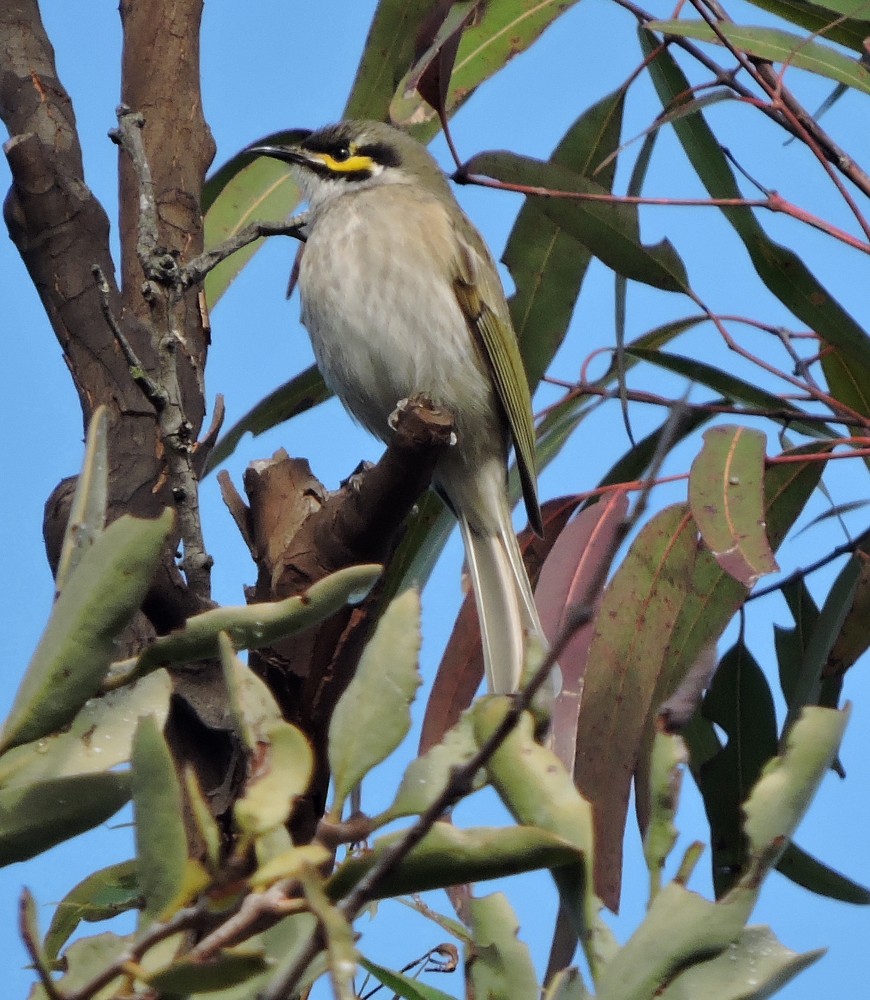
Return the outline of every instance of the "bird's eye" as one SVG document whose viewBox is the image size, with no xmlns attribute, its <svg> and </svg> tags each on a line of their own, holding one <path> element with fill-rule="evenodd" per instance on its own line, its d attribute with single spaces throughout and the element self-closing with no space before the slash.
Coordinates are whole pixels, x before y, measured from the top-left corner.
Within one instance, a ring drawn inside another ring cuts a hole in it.
<svg viewBox="0 0 870 1000">
<path fill-rule="evenodd" d="M 332 154 L 334 160 L 338 162 L 343 162 L 350 158 L 351 152 L 348 146 L 340 146 Z"/>
</svg>

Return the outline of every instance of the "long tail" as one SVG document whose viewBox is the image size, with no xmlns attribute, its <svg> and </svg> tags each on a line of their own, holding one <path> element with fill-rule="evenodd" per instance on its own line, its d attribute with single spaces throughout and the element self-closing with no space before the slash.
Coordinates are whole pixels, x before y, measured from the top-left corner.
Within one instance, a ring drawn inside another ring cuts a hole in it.
<svg viewBox="0 0 870 1000">
<path fill-rule="evenodd" d="M 534 635 L 547 646 L 516 536 L 506 512 L 505 521 L 496 534 L 485 534 L 474 531 L 463 516 L 459 519 L 479 617 L 486 676 L 489 690 L 494 693 L 512 693 L 520 686 L 528 635 Z"/>
</svg>

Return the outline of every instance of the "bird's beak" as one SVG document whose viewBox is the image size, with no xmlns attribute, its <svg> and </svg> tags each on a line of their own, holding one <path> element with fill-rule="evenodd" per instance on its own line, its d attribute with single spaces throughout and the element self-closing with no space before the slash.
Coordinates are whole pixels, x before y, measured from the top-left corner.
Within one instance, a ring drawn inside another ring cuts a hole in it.
<svg viewBox="0 0 870 1000">
<path fill-rule="evenodd" d="M 244 152 L 258 155 L 267 156 L 287 163 L 305 165 L 310 162 L 310 156 L 299 147 L 300 143 L 311 134 L 311 130 L 303 129 L 297 129 L 289 133 L 285 133 L 280 137 L 290 139 L 288 143 L 258 143 L 248 147 Z"/>
</svg>

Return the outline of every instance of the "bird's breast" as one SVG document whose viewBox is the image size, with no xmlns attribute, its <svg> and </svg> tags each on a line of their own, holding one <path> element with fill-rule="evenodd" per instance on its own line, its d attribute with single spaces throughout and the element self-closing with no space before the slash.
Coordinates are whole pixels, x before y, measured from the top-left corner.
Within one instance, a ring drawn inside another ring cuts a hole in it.
<svg viewBox="0 0 870 1000">
<path fill-rule="evenodd" d="M 472 452 L 484 447 L 491 451 L 505 435 L 488 368 L 482 359 L 456 299 L 451 276 L 455 250 L 449 217 L 436 201 L 422 204 L 397 188 L 344 197 L 323 211 L 313 226 L 301 262 L 299 284 L 303 305 L 302 320 L 310 334 L 319 366 L 328 385 L 362 424 L 382 438 L 389 436 L 388 418 L 400 400 L 422 392 L 454 414 L 462 450 Z"/>
</svg>

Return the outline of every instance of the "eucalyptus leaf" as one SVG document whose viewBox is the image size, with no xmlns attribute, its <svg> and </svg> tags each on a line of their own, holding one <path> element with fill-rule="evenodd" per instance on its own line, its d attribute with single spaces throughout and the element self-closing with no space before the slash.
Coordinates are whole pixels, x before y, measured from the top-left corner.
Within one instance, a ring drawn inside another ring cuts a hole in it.
<svg viewBox="0 0 870 1000">
<path fill-rule="evenodd" d="M 473 897 L 468 902 L 468 914 L 473 937 L 471 944 L 466 945 L 466 967 L 469 971 L 473 997 L 509 997 L 513 1000 L 539 1000 L 540 990 L 528 947 L 518 939 L 519 923 L 506 897 L 500 892 L 483 897 Z"/>
<path fill-rule="evenodd" d="M 83 465 L 77 480 L 55 577 L 55 588 L 59 593 L 77 565 L 82 554 L 105 529 L 108 495 L 108 411 L 106 405 L 100 405 L 93 412 L 88 428 Z"/>
<path fill-rule="evenodd" d="M 362 655 L 356 673 L 336 706 L 329 728 L 329 760 L 335 787 L 334 815 L 338 814 L 349 793 L 375 765 L 383 760 L 398 746 L 410 728 L 410 705 L 421 682 L 418 667 L 418 657 L 421 639 L 419 620 L 420 612 L 419 595 L 413 588 L 393 600 L 384 613 Z"/>
<path fill-rule="evenodd" d="M 0 751 L 44 736 L 69 722 L 89 698 L 96 694 L 111 662 L 115 639 L 133 618 L 147 590 L 175 517 L 168 508 L 157 520 L 143 520 L 124 515 L 113 523 L 82 553 L 76 569 L 55 604 L 0 735 Z"/>
<path fill-rule="evenodd" d="M 87 774 L 23 784 L 0 790 L 0 866 L 27 859 L 104 822 L 117 812 L 129 799 L 131 783 L 129 772 L 112 772 L 101 774 Z"/>
</svg>

